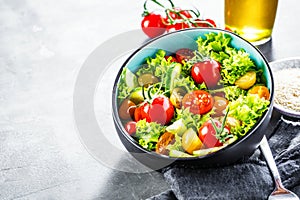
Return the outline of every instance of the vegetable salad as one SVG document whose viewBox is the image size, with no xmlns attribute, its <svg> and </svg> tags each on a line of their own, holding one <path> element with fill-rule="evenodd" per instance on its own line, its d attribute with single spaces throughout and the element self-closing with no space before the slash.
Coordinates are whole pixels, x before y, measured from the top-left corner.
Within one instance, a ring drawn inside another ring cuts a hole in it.
<svg viewBox="0 0 300 200">
<path fill-rule="evenodd" d="M 230 46 L 231 35 L 223 33 L 208 33 L 203 37 L 199 37 L 196 41 L 198 48 L 194 50 L 186 48 L 178 49 L 173 54 L 161 49 L 157 51 L 155 55 L 145 58 L 145 62 L 135 73 L 124 67 L 118 84 L 118 108 L 119 116 L 127 133 L 132 137 L 145 149 L 172 157 L 184 157 L 203 156 L 223 148 L 247 134 L 268 108 L 270 95 L 269 90 L 266 85 L 262 69 L 259 69 L 251 59 L 248 53 L 242 49 L 236 49 Z"/>
</svg>

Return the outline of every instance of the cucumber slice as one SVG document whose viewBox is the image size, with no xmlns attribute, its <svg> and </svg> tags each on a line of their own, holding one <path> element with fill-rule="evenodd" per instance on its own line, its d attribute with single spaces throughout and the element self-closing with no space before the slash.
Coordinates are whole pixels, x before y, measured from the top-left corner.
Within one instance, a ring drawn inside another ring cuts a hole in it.
<svg viewBox="0 0 300 200">
<path fill-rule="evenodd" d="M 179 78 L 179 77 L 181 73 L 181 64 L 179 63 L 172 63 L 167 71 L 166 80 L 166 88 L 171 91 L 173 90 L 175 86 L 174 87 L 175 83 L 175 79 Z"/>
<path fill-rule="evenodd" d="M 219 147 L 214 147 L 206 149 L 202 149 L 194 151 L 193 150 L 193 155 L 196 156 L 203 156 L 217 151 L 225 147 L 223 146 Z"/>
<path fill-rule="evenodd" d="M 138 85 L 137 76 L 128 69 L 126 69 L 125 74 L 125 82 L 128 88 L 133 89 L 137 87 Z"/>
<path fill-rule="evenodd" d="M 176 134 L 180 136 L 184 135 L 183 134 L 187 129 L 182 119 L 180 119 L 176 121 L 172 124 L 167 127 L 166 130 L 171 133 Z"/>
<path fill-rule="evenodd" d="M 175 150 L 170 150 L 169 155 L 171 157 L 179 157 L 177 158 L 182 157 L 195 157 L 193 156 L 188 154 L 181 151 Z"/>
</svg>

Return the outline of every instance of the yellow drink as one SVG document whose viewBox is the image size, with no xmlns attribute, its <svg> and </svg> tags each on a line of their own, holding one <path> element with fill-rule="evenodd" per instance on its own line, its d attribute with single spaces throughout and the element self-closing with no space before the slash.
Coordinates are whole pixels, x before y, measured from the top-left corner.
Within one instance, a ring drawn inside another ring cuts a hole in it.
<svg viewBox="0 0 300 200">
<path fill-rule="evenodd" d="M 225 0 L 225 25 L 228 26 L 232 30 L 237 32 L 241 36 L 245 39 L 255 44 L 260 44 L 264 43 L 269 40 L 270 40 L 275 19 L 276 15 L 278 0 L 254 0 L 256 1 L 250 0 Z"/>
</svg>

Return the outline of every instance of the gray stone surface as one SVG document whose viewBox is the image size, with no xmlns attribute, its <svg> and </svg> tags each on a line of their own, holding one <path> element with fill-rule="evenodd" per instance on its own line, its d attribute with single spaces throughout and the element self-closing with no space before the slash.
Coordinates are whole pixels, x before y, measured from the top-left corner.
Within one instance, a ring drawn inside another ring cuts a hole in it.
<svg viewBox="0 0 300 200">
<path fill-rule="evenodd" d="M 81 66 L 90 53 L 101 43 L 117 34 L 139 28 L 143 2 L 139 0 L 135 0 L 131 2 L 118 0 L 104 1 L 89 0 L 85 1 L 73 1 L 69 0 L 53 1 L 23 0 L 1 0 L 0 5 L 0 199 L 143 199 L 159 193 L 169 188 L 161 175 L 157 172 L 139 174 L 122 172 L 110 168 L 95 160 L 87 151 L 81 142 L 74 123 L 73 112 L 73 91 L 76 78 Z M 300 4 L 298 0 L 280 1 L 274 33 L 273 40 L 260 48 L 270 61 L 281 58 L 293 56 L 299 56 L 300 43 L 298 30 L 300 26 L 298 9 Z M 198 1 L 194 0 L 190 2 L 203 10 L 207 5 L 206 16 L 215 16 L 221 19 L 222 3 L 214 9 L 216 1 Z M 180 5 L 182 1 L 177 0 Z"/>
</svg>

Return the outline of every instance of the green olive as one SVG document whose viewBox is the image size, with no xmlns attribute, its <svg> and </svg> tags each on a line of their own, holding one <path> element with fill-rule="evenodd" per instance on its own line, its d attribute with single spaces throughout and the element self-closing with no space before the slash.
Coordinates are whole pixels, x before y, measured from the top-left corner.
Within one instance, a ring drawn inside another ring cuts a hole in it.
<svg viewBox="0 0 300 200">
<path fill-rule="evenodd" d="M 175 106 L 177 108 L 181 108 L 182 102 L 182 100 L 184 96 L 187 92 L 184 89 L 180 88 L 175 88 L 172 92 L 170 96 L 170 100 L 174 107 Z"/>
<path fill-rule="evenodd" d="M 159 82 L 158 78 L 150 73 L 145 73 L 138 77 L 138 82 L 140 86 L 144 86 L 146 87 L 148 86 L 156 83 Z"/>
<path fill-rule="evenodd" d="M 144 101 L 143 93 L 142 88 L 143 87 L 137 87 L 139 88 L 135 88 L 131 94 L 130 93 L 129 99 L 137 105 L 142 102 Z"/>
</svg>

